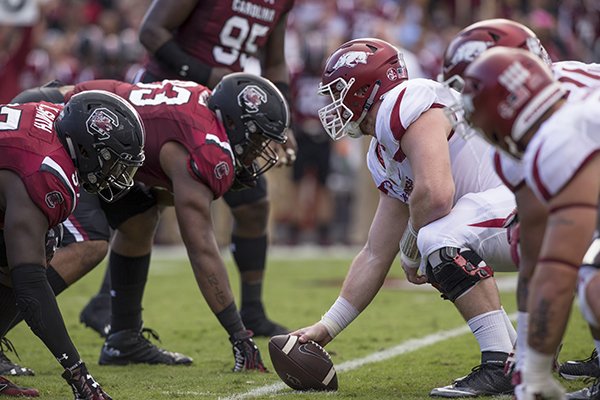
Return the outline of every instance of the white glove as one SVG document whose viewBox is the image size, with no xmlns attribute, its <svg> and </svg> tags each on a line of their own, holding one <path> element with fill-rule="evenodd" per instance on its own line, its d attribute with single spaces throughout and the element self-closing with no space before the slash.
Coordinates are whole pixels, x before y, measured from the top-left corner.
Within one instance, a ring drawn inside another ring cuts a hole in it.
<svg viewBox="0 0 600 400">
<path fill-rule="evenodd" d="M 565 399 L 565 390 L 556 379 L 550 376 L 545 381 L 533 383 L 521 383 L 515 387 L 515 396 L 516 400 L 560 400 Z"/>
</svg>

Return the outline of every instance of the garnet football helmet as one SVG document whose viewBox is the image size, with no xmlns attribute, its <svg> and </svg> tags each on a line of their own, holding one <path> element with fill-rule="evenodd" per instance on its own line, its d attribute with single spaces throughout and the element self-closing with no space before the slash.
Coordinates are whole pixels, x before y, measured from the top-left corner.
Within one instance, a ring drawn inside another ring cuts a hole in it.
<svg viewBox="0 0 600 400">
<path fill-rule="evenodd" d="M 122 98 L 112 93 L 100 90 L 92 90 L 75 94 L 65 105 L 61 113 L 54 123 L 58 136 L 70 155 L 79 173 L 82 187 L 90 193 L 97 194 L 104 200 L 108 202 L 114 201 L 132 187 L 134 174 L 142 164 L 145 158 L 143 150 L 145 135 L 143 124 L 136 110 Z"/>
<path fill-rule="evenodd" d="M 402 55 L 398 49 L 389 43 L 379 39 L 369 38 L 363 38 L 350 41 L 342 45 L 328 58 L 319 87 L 319 94 L 329 96 L 332 102 L 318 111 L 321 122 L 325 130 L 334 141 L 348 134 L 352 137 L 360 137 L 362 133 L 359 126 L 373 104 L 380 99 L 382 95 L 409 78 Z"/>
<path fill-rule="evenodd" d="M 480 135 L 497 147 L 520 159 L 526 146 L 520 141 L 527 131 L 555 104 L 565 95 L 565 91 L 555 79 L 549 67 L 542 62 L 540 58 L 525 50 L 502 47 L 496 47 L 485 52 L 469 65 L 463 74 L 465 83 L 462 99 L 465 114 L 465 118 Z"/>
<path fill-rule="evenodd" d="M 444 54 L 442 73 L 438 80 L 442 82 L 450 79 L 455 76 L 461 76 L 468 65 L 482 53 L 489 48 L 497 46 L 520 48 L 528 50 L 543 60 L 546 64 L 551 65 L 551 61 L 547 52 L 533 31 L 518 22 L 505 19 L 488 19 L 473 24 L 460 31 L 450 43 Z M 455 87 L 459 92 L 461 87 Z"/>
<path fill-rule="evenodd" d="M 290 113 L 287 102 L 280 91 L 268 80 L 259 76 L 246 73 L 232 73 L 224 77 L 214 89 L 207 103 L 209 108 L 214 111 L 224 126 L 234 153 L 236 174 L 233 189 L 239 189 L 255 186 L 258 177 L 276 164 L 278 159 L 277 153 L 269 145 L 271 141 L 282 144 L 287 141 L 286 131 L 290 124 Z"/>
</svg>

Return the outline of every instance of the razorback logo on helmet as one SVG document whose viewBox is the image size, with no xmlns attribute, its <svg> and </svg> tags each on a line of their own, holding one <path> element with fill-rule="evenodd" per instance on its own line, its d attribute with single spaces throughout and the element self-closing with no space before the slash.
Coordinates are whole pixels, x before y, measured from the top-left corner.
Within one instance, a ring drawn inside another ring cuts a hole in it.
<svg viewBox="0 0 600 400">
<path fill-rule="evenodd" d="M 119 119 L 114 113 L 106 108 L 101 107 L 94 110 L 86 122 L 87 130 L 92 136 L 97 136 L 99 140 L 105 140 L 109 138 L 112 131 L 119 126 Z"/>
<path fill-rule="evenodd" d="M 229 165 L 226 162 L 222 161 L 215 166 L 214 171 L 215 177 L 220 180 L 221 179 L 229 175 L 230 171 Z"/>
<path fill-rule="evenodd" d="M 505 119 L 509 119 L 513 117 L 516 110 L 522 106 L 524 102 L 530 98 L 531 93 L 525 86 L 531 75 L 529 71 L 519 62 L 515 61 L 506 68 L 498 77 L 498 82 L 508 90 L 509 94 L 506 99 L 498 104 L 498 111 L 501 117 Z"/>
<path fill-rule="evenodd" d="M 351 51 L 342 55 L 337 61 L 333 68 L 334 71 L 342 67 L 353 68 L 359 64 L 367 64 L 367 59 L 371 54 L 366 52 L 360 51 Z"/>
<path fill-rule="evenodd" d="M 492 42 L 476 41 L 467 41 L 459 46 L 455 51 L 452 57 L 450 62 L 452 66 L 456 65 L 462 62 L 466 61 L 470 62 L 474 60 L 482 53 L 490 47 L 491 47 L 495 44 Z"/>
<path fill-rule="evenodd" d="M 246 109 L 250 113 L 257 113 L 261 105 L 267 102 L 267 95 L 262 89 L 254 85 L 250 85 L 246 86 L 238 96 L 238 104 Z"/>
<path fill-rule="evenodd" d="M 59 192 L 55 191 L 54 191 L 47 193 L 45 196 L 45 201 L 48 207 L 50 208 L 54 208 L 58 205 L 64 203 L 64 199 L 63 195 Z"/>
</svg>

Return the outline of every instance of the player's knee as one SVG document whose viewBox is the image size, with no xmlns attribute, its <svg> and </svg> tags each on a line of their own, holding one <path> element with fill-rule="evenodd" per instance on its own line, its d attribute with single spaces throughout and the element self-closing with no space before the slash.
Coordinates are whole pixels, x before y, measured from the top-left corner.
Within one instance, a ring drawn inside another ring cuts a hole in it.
<svg viewBox="0 0 600 400">
<path fill-rule="evenodd" d="M 232 212 L 235 222 L 235 227 L 236 233 L 246 236 L 258 236 L 266 233 L 267 228 L 270 205 L 269 201 L 265 198 L 249 204 L 241 205 L 233 209 Z"/>
<path fill-rule="evenodd" d="M 600 328 L 597 315 L 600 310 L 594 301 L 589 301 L 593 299 L 589 294 L 597 293 L 600 288 L 600 276 L 598 273 L 600 270 L 595 266 L 585 265 L 580 268 L 579 272 L 578 299 L 581 312 L 587 322 L 592 326 L 596 328 Z"/>
<path fill-rule="evenodd" d="M 435 251 L 429 255 L 426 270 L 427 276 L 429 281 L 436 289 L 442 293 L 442 297 L 453 302 L 472 288 L 480 281 L 493 276 L 493 270 L 474 252 L 468 249 L 460 249 L 453 247 L 445 247 Z"/>
</svg>

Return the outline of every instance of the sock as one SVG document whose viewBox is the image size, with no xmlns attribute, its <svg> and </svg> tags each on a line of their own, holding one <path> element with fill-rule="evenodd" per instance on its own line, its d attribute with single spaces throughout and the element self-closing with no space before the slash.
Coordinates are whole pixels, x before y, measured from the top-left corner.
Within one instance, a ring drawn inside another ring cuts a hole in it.
<svg viewBox="0 0 600 400">
<path fill-rule="evenodd" d="M 506 327 L 511 343 L 513 343 L 513 347 L 514 347 L 517 339 L 517 333 L 513 324 L 503 307 L 501 305 L 501 310 L 503 314 L 504 320 Z"/>
<path fill-rule="evenodd" d="M 111 281 L 110 268 L 107 267 L 105 271 L 105 272 L 101 286 L 99 291 L 98 294 L 105 294 L 110 295 Z"/>
<path fill-rule="evenodd" d="M 31 329 L 42 341 L 63 367 L 66 368 L 81 359 L 68 334 L 54 294 L 48 282 L 46 275 L 46 270 L 42 265 L 32 264 L 21 264 L 11 270 L 11 277 L 18 308 Z"/>
<path fill-rule="evenodd" d="M 481 352 L 500 352 L 508 354 L 512 350 L 513 346 L 506 328 L 502 310 L 496 310 L 475 316 L 468 321 L 469 326 L 479 344 Z"/>
<path fill-rule="evenodd" d="M 242 299 L 241 310 L 252 310 L 252 313 L 262 314 L 263 316 L 264 312 L 261 299 L 262 291 L 262 281 L 257 283 L 248 283 L 242 282 L 241 286 L 242 292 Z"/>
<path fill-rule="evenodd" d="M 528 329 L 528 323 L 529 313 L 519 311 L 517 315 L 517 342 L 516 349 L 517 347 L 516 356 L 516 371 L 522 371 L 525 364 L 526 356 Z"/>
<path fill-rule="evenodd" d="M 55 295 L 58 295 L 64 291 L 68 286 L 67 284 L 54 268 L 52 265 L 48 265 L 46 272 L 47 278 L 50 285 Z"/>
<path fill-rule="evenodd" d="M 111 322 L 111 332 L 116 332 L 128 329 L 140 329 L 142 322 L 142 303 L 143 295 L 149 269 L 150 259 L 150 254 L 139 257 L 129 257 L 123 256 L 111 251 L 109 257 L 109 265 L 111 280 L 111 305 L 112 309 Z"/>
<path fill-rule="evenodd" d="M 243 238 L 232 234 L 232 242 L 231 246 L 232 254 L 238 268 L 240 274 L 247 271 L 261 271 L 265 270 L 266 260 L 267 244 L 268 240 L 266 235 L 256 238 Z M 260 307 L 262 310 L 262 303 L 261 299 L 262 293 L 262 280 L 259 282 L 242 282 L 241 287 L 241 309 Z"/>
<path fill-rule="evenodd" d="M 234 302 L 233 302 L 223 310 L 215 315 L 220 323 L 227 332 L 231 336 L 235 333 L 246 329 L 238 312 Z"/>
</svg>

